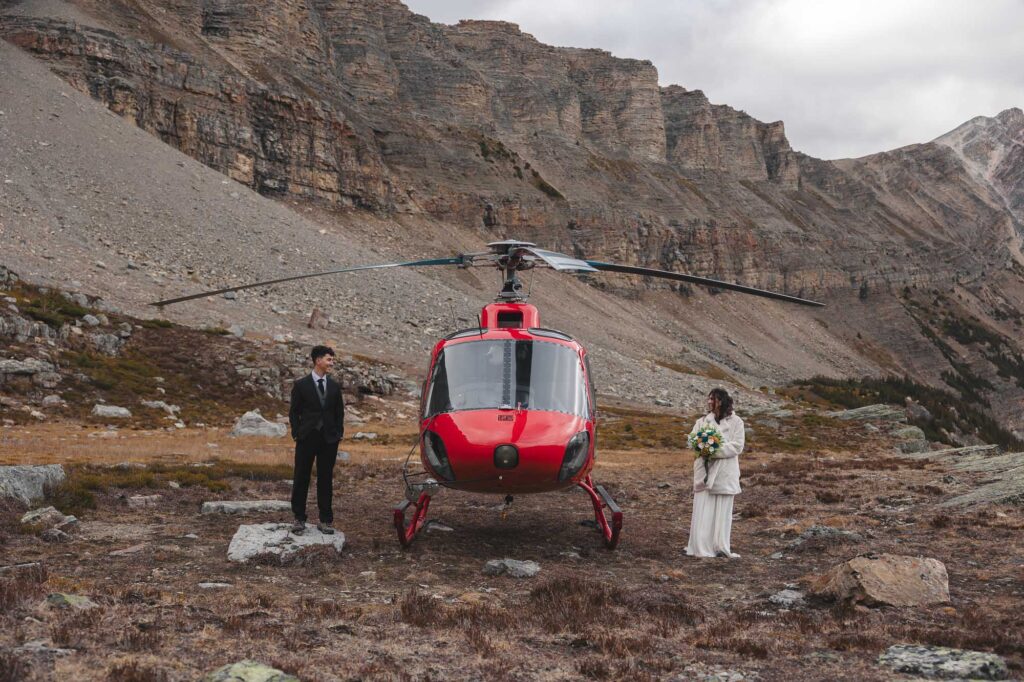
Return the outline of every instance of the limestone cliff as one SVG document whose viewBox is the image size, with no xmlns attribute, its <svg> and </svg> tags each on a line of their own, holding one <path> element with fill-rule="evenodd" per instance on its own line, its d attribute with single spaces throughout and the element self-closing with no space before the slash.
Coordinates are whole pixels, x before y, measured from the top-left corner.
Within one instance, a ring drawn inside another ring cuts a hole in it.
<svg viewBox="0 0 1024 682">
<path fill-rule="evenodd" d="M 466 21 L 447 27 L 411 12 L 397 0 L 74 0 L 65 4 L 15 0 L 0 8 L 0 35 L 45 61 L 68 82 L 176 148 L 265 195 L 336 209 L 368 209 L 380 217 L 427 216 L 450 226 L 468 242 L 516 235 L 568 252 L 712 276 L 829 300 L 873 301 L 864 317 L 849 309 L 828 323 L 874 336 L 897 356 L 892 365 L 937 382 L 949 368 L 967 368 L 1015 395 L 1014 380 L 995 376 L 998 363 L 970 343 L 948 351 L 931 341 L 940 319 L 909 310 L 909 300 L 926 291 L 959 293 L 958 315 L 978 320 L 1001 338 L 1019 336 L 1024 284 L 1020 247 L 1024 233 L 1024 114 L 1018 109 L 971 121 L 935 141 L 860 158 L 825 162 L 792 150 L 781 122 L 764 123 L 682 86 L 661 87 L 651 62 L 619 58 L 600 50 L 546 46 L 508 22 Z M 630 293 L 667 284 L 612 279 L 607 286 Z M 54 14 L 55 5 L 75 10 Z"/>
</svg>

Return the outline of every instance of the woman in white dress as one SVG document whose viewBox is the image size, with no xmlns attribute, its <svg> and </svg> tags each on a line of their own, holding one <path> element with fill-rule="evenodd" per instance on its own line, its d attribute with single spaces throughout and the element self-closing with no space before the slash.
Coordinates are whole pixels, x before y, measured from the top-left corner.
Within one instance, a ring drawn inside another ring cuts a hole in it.
<svg viewBox="0 0 1024 682">
<path fill-rule="evenodd" d="M 733 497 L 740 493 L 738 456 L 744 448 L 744 423 L 733 410 L 733 400 L 723 388 L 715 388 L 709 394 L 707 400 L 708 414 L 696 421 L 691 433 L 706 425 L 716 426 L 723 436 L 723 445 L 709 463 L 710 467 L 706 472 L 703 458 L 695 457 L 693 474 L 694 488 L 694 497 L 689 540 L 685 551 L 687 555 L 699 557 L 714 557 L 720 555 L 731 558 L 739 558 L 730 548 Z"/>
</svg>

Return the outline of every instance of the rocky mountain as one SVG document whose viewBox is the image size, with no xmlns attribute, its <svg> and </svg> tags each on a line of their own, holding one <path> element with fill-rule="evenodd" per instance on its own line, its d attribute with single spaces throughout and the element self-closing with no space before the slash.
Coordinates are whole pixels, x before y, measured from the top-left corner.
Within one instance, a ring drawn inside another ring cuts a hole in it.
<svg viewBox="0 0 1024 682">
<path fill-rule="evenodd" d="M 623 301 L 643 297 L 653 312 L 629 311 L 621 319 L 572 318 L 579 305 L 564 303 L 567 317 L 597 343 L 623 356 L 693 368 L 722 367 L 753 387 L 807 374 L 909 373 L 923 380 L 969 390 L 1015 428 L 1024 429 L 1024 363 L 1020 335 L 1024 304 L 1022 111 L 1013 108 L 992 119 L 978 118 L 934 141 L 857 159 L 823 161 L 792 150 L 781 122 L 763 123 L 728 106 L 711 104 L 700 90 L 659 86 L 655 66 L 598 50 L 546 46 L 510 23 L 474 21 L 445 26 L 411 12 L 397 0 L 288 0 L 190 3 L 177 0 L 17 0 L 3 4 L 0 36 L 44 62 L 66 82 L 165 143 L 263 196 L 306 211 L 383 257 L 423 255 L 425 242 L 442 237 L 441 251 L 471 249 L 480 242 L 513 235 L 573 253 L 712 276 L 823 299 L 833 305 L 814 317 L 761 303 L 720 301 L 681 287 L 611 278 L 603 286 Z M 249 267 L 171 260 L 168 269 L 189 265 L 175 289 L 242 280 Z M 714 321 L 665 320 L 715 300 Z M 638 351 L 623 330 L 643 328 L 658 340 Z M 469 296 L 476 282 L 438 274 L 443 285 Z M 597 295 L 574 284 L 567 296 Z M 382 250 L 381 229 L 392 236 Z M 725 340 L 743 340 L 741 351 Z"/>
</svg>

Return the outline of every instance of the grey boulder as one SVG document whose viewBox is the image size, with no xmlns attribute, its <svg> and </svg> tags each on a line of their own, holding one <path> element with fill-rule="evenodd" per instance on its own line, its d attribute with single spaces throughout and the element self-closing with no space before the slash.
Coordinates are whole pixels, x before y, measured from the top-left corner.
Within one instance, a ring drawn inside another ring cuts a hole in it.
<svg viewBox="0 0 1024 682">
<path fill-rule="evenodd" d="M 287 434 L 287 427 L 283 424 L 268 421 L 260 414 L 259 410 L 252 410 L 241 416 L 236 422 L 230 434 L 233 437 L 244 436 L 283 437 Z"/>
<path fill-rule="evenodd" d="M 55 486 L 65 480 L 65 472 L 60 464 L 36 466 L 0 466 L 0 497 L 12 498 L 18 500 L 27 505 L 34 500 L 42 498 L 47 487 Z"/>
<path fill-rule="evenodd" d="M 91 413 L 95 417 L 120 419 L 131 418 L 132 414 L 127 408 L 117 406 L 101 404 L 95 404 Z"/>
</svg>

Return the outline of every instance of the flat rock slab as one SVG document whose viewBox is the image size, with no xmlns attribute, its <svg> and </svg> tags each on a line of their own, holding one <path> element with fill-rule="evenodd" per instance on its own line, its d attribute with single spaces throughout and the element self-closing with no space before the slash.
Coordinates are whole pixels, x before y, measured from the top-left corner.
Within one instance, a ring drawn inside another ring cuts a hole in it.
<svg viewBox="0 0 1024 682">
<path fill-rule="evenodd" d="M 212 514 L 216 513 L 235 514 L 258 512 L 291 512 L 291 502 L 282 500 L 249 500 L 247 501 L 214 501 L 202 503 L 201 514 Z"/>
<path fill-rule="evenodd" d="M 950 448 L 939 450 L 933 450 L 916 453 L 904 453 L 908 458 L 917 459 L 947 460 L 956 461 L 964 457 L 969 456 L 978 455 L 987 456 L 999 454 L 1002 450 L 1001 446 L 997 445 L 978 445 L 955 448 Z"/>
<path fill-rule="evenodd" d="M 1004 660 L 995 654 L 942 647 L 910 645 L 894 645 L 878 658 L 880 664 L 887 666 L 898 672 L 925 677 L 947 679 L 1002 680 L 1009 678 L 1009 670 Z"/>
<path fill-rule="evenodd" d="M 252 411 L 247 412 L 238 419 L 229 435 L 234 437 L 245 436 L 284 437 L 287 432 L 287 426 L 266 420 L 256 409 Z"/>
<path fill-rule="evenodd" d="M 46 487 L 54 486 L 64 481 L 66 476 L 62 466 L 58 464 L 38 466 L 0 466 L 0 497 L 12 498 L 18 500 L 27 505 L 34 500 L 42 498 Z"/>
<path fill-rule="evenodd" d="M 156 507 L 162 498 L 162 496 L 158 494 L 152 495 L 134 495 L 127 498 L 128 507 L 132 509 L 139 509 Z"/>
<path fill-rule="evenodd" d="M 870 606 L 886 605 L 899 607 L 922 606 L 949 602 L 948 576 L 944 564 L 937 559 L 897 555 L 884 554 L 860 556 L 838 565 L 814 581 L 810 591 L 818 596 Z"/>
<path fill-rule="evenodd" d="M 1019 505 L 1024 503 L 1024 465 L 1015 469 L 1011 469 L 1000 473 L 1001 479 L 945 501 L 938 506 L 945 508 L 956 507 L 970 507 L 991 504 L 1012 504 Z"/>
<path fill-rule="evenodd" d="M 531 578 L 537 575 L 541 569 L 540 565 L 536 562 L 527 560 L 523 561 L 505 558 L 500 560 L 490 560 L 483 566 L 483 574 L 493 576 L 507 575 L 514 578 Z"/>
<path fill-rule="evenodd" d="M 236 562 L 246 562 L 258 556 L 274 555 L 284 561 L 307 547 L 324 546 L 333 547 L 340 555 L 345 543 L 345 535 L 339 531 L 327 536 L 309 525 L 301 535 L 296 535 L 290 532 L 290 524 L 269 523 L 263 524 L 241 525 L 231 541 L 228 550 L 228 560 Z"/>
<path fill-rule="evenodd" d="M 819 525 L 815 525 L 802 532 L 787 548 L 792 550 L 800 547 L 806 543 L 810 543 L 810 547 L 817 547 L 819 542 L 846 543 L 856 543 L 863 542 L 864 538 L 859 534 L 854 532 L 828 526 Z"/>
<path fill-rule="evenodd" d="M 867 405 L 860 408 L 830 412 L 826 413 L 828 416 L 844 420 L 883 420 L 901 422 L 906 422 L 905 410 L 884 404 Z"/>
<path fill-rule="evenodd" d="M 201 678 L 199 682 L 300 682 L 299 678 L 253 660 L 244 660 L 239 662 L 223 666 Z"/>
<path fill-rule="evenodd" d="M 800 591 L 791 589 L 785 589 L 770 596 L 769 601 L 774 604 L 787 608 L 802 605 L 804 602 L 804 593 Z"/>
</svg>

